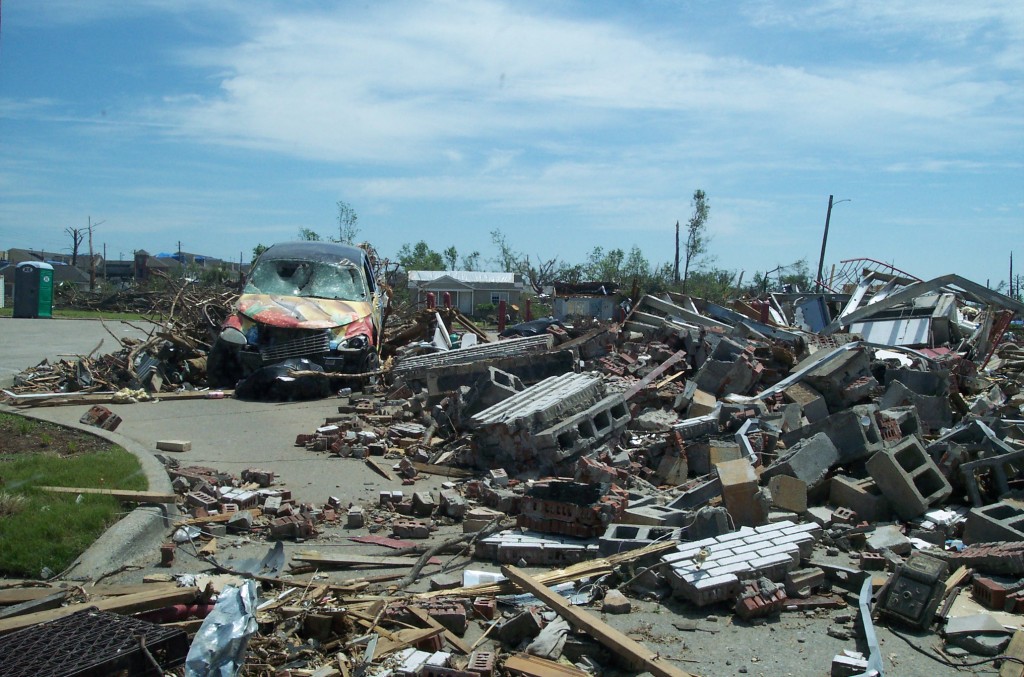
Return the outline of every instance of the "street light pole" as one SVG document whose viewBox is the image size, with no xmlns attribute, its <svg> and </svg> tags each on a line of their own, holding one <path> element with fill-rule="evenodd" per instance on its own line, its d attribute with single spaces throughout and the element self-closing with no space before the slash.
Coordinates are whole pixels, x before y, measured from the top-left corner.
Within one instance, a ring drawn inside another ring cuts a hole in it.
<svg viewBox="0 0 1024 677">
<path fill-rule="evenodd" d="M 823 286 L 822 274 L 824 258 L 825 254 L 830 221 L 831 212 L 834 205 L 842 202 L 851 201 L 850 199 L 845 199 L 833 202 L 833 195 L 830 195 L 828 205 L 824 230 L 819 260 L 816 277 L 816 291 L 821 291 Z"/>
</svg>

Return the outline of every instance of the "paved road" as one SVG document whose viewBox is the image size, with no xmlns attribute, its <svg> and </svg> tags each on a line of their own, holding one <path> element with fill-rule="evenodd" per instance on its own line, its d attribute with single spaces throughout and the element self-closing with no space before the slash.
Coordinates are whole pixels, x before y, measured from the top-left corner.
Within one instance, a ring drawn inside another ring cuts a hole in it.
<svg viewBox="0 0 1024 677">
<path fill-rule="evenodd" d="M 0 387 L 9 387 L 18 373 L 47 359 L 53 362 L 62 357 L 87 354 L 99 345 L 99 353 L 113 352 L 119 348 L 114 338 L 144 338 L 153 325 L 141 322 L 133 323 L 138 329 L 118 321 L 38 319 L 0 317 Z"/>
<path fill-rule="evenodd" d="M 337 415 L 338 399 L 329 398 L 311 402 L 289 403 L 246 402 L 232 399 L 171 401 L 107 406 L 124 420 L 116 432 L 155 452 L 157 440 L 174 439 L 192 441 L 192 451 L 173 455 L 183 463 L 205 465 L 236 474 L 248 467 L 260 467 L 275 471 L 299 501 L 324 503 L 330 495 L 356 502 L 372 500 L 380 489 L 402 489 L 400 481 L 388 482 L 357 460 L 330 458 L 324 453 L 311 452 L 293 445 L 297 434 L 310 432 L 324 424 L 326 416 Z M 117 349 L 113 339 L 98 320 L 37 320 L 0 318 L 0 385 L 8 387 L 17 373 L 45 358 L 53 359 L 62 354 L 87 354 L 105 337 L 101 353 Z M 31 409 L 35 415 L 59 423 L 76 422 L 89 407 L 79 405 Z M 126 336 L 144 336 L 141 332 L 119 323 L 108 322 L 107 327 Z M 439 478 L 417 482 L 416 490 L 438 487 Z"/>
</svg>

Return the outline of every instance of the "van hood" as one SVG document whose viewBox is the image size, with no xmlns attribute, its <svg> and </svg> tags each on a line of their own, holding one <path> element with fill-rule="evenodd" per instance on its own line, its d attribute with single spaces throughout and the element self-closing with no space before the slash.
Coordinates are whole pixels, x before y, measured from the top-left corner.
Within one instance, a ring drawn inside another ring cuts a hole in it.
<svg viewBox="0 0 1024 677">
<path fill-rule="evenodd" d="M 238 301 L 238 312 L 252 320 L 270 326 L 285 328 L 316 329 L 329 329 L 347 325 L 369 316 L 373 310 L 370 302 L 348 301 L 330 299 L 262 294 L 243 294 Z"/>
</svg>

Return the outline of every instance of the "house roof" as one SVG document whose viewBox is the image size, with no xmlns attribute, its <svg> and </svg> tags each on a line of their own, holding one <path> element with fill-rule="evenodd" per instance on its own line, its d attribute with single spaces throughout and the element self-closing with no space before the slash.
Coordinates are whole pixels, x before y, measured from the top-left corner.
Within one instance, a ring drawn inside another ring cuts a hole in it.
<svg viewBox="0 0 1024 677">
<path fill-rule="evenodd" d="M 515 273 L 478 271 L 415 271 L 408 271 L 408 278 L 410 282 L 429 282 L 442 277 L 448 277 L 459 282 L 476 285 L 485 284 L 516 284 Z"/>
</svg>

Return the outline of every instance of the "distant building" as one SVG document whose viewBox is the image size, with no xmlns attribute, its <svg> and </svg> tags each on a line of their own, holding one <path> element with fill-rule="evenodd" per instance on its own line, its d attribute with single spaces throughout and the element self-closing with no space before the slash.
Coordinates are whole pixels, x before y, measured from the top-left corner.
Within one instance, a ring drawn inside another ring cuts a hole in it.
<svg viewBox="0 0 1024 677">
<path fill-rule="evenodd" d="M 488 304 L 498 305 L 501 300 L 509 304 L 520 304 L 523 284 L 521 275 L 512 273 L 469 271 L 408 271 L 408 285 L 411 299 L 417 304 L 426 302 L 427 294 L 434 293 L 437 305 L 442 306 L 445 292 L 450 293 L 452 306 L 457 308 L 466 315 L 472 315 L 478 306 Z"/>
</svg>

